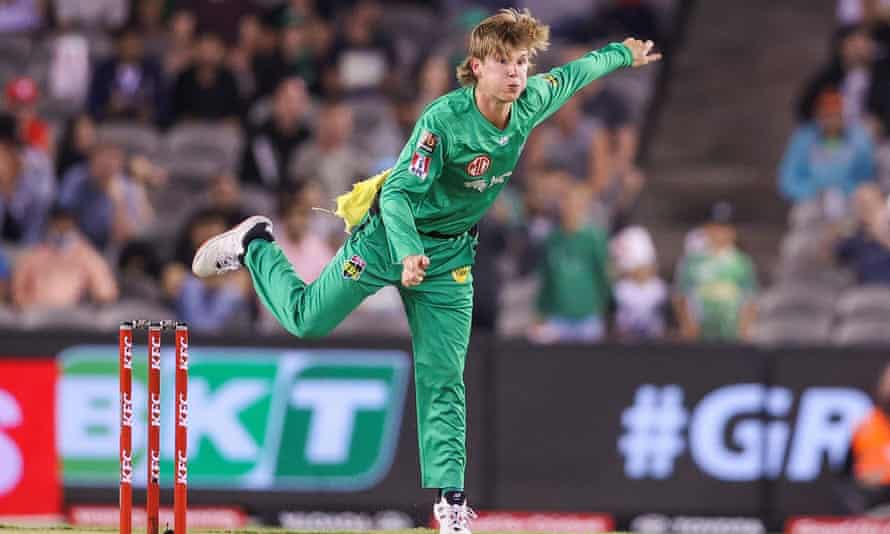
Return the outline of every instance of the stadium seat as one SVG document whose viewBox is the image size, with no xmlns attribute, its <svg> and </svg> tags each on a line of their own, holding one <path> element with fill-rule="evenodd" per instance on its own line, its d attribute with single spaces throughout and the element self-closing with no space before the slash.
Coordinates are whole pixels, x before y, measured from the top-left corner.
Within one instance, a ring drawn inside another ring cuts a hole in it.
<svg viewBox="0 0 890 534">
<path fill-rule="evenodd" d="M 794 231 L 806 231 L 807 228 L 812 228 L 826 222 L 826 215 L 824 211 L 823 203 L 818 201 L 798 202 L 791 209 L 789 215 L 789 224 Z"/>
<path fill-rule="evenodd" d="M 534 319 L 534 303 L 538 288 L 538 280 L 534 277 L 525 278 L 505 281 L 500 296 L 500 314 L 498 319 L 497 332 L 503 337 L 525 337 Z"/>
<path fill-rule="evenodd" d="M 832 315 L 828 314 L 815 314 L 804 316 L 787 316 L 770 319 L 761 318 L 754 326 L 752 341 L 757 344 L 766 346 L 785 345 L 814 345 L 823 344 L 827 342 L 831 333 Z"/>
<path fill-rule="evenodd" d="M 844 321 L 855 320 L 890 320 L 890 286 L 882 285 L 865 285 L 846 290 L 840 296 L 836 306 L 837 313 Z"/>
<path fill-rule="evenodd" d="M 890 320 L 854 320 L 843 324 L 836 328 L 831 336 L 831 340 L 834 344 L 842 346 L 867 345 L 885 345 L 890 344 Z"/>
<path fill-rule="evenodd" d="M 779 317 L 802 316 L 832 316 L 835 304 L 835 297 L 834 292 L 809 285 L 786 284 L 773 287 L 761 294 L 757 299 L 758 311 L 758 316 L 764 319 L 770 319 Z"/>
<path fill-rule="evenodd" d="M 167 134 L 164 141 L 167 168 L 172 178 L 178 180 L 183 180 L 202 185 L 211 177 L 220 171 L 237 169 L 243 144 L 242 134 L 239 130 L 216 123 L 189 122 L 174 127 Z"/>
<path fill-rule="evenodd" d="M 157 157 L 161 149 L 161 137 L 154 127 L 133 123 L 113 122 L 100 125 L 99 136 L 103 141 L 111 142 L 121 147 L 131 155 L 141 155 L 151 158 Z"/>
</svg>

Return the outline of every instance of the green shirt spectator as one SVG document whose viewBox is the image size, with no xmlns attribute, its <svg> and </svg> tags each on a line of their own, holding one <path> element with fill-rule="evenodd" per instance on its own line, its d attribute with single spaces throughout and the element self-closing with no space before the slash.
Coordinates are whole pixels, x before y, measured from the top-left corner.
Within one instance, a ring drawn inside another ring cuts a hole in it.
<svg viewBox="0 0 890 534">
<path fill-rule="evenodd" d="M 676 304 L 682 335 L 685 339 L 726 340 L 747 339 L 754 312 L 753 297 L 756 291 L 756 276 L 754 266 L 749 256 L 736 247 L 736 231 L 730 220 L 732 207 L 725 203 L 719 203 L 714 208 L 711 220 L 703 228 L 705 240 L 703 249 L 688 254 L 681 263 L 677 274 L 678 298 Z"/>
<path fill-rule="evenodd" d="M 607 274 L 608 244 L 606 231 L 585 221 L 590 196 L 580 192 L 575 192 L 564 197 L 562 204 L 562 224 L 546 239 L 539 268 L 540 287 L 537 304 L 539 315 L 544 320 L 532 337 L 541 342 L 564 341 L 598 341 L 605 332 L 603 320 L 611 294 L 610 282 Z"/>
</svg>

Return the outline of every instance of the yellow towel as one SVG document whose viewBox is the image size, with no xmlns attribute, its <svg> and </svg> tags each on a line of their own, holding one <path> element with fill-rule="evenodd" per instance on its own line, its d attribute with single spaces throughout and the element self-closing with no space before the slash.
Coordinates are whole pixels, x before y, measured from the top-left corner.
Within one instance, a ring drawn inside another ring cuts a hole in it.
<svg viewBox="0 0 890 534">
<path fill-rule="evenodd" d="M 376 196 L 392 170 L 388 169 L 372 177 L 355 183 L 350 192 L 339 195 L 336 199 L 336 209 L 333 213 L 345 221 L 345 230 L 348 234 L 353 227 L 359 223 L 370 208 Z"/>
</svg>

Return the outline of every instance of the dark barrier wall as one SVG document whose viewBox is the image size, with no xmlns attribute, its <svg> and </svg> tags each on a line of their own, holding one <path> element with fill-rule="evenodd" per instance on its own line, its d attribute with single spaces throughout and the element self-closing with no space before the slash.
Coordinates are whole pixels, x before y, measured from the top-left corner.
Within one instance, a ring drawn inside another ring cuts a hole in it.
<svg viewBox="0 0 890 534">
<path fill-rule="evenodd" d="M 883 351 L 825 349 L 769 351 L 730 346 L 579 346 L 545 347 L 477 338 L 471 344 L 466 373 L 469 408 L 469 466 L 467 480 L 475 506 L 482 509 L 593 511 L 616 514 L 620 526 L 645 513 L 759 516 L 775 528 L 789 514 L 839 512 L 832 468 L 843 463 L 854 424 L 871 408 L 869 394 L 887 357 Z M 428 515 L 431 492 L 418 491 L 419 480 L 413 379 L 408 386 L 391 465 L 372 486 L 353 491 L 333 488 L 322 490 L 277 489 L 248 492 L 192 487 L 190 503 L 242 504 L 274 521 L 278 510 L 402 510 L 422 519 Z M 410 344 L 403 340 L 346 339 L 309 343 L 292 338 L 204 338 L 195 334 L 190 345 L 197 362 L 218 352 L 237 361 L 279 349 L 281 361 L 319 348 L 372 357 L 376 350 L 402 355 L 410 375 Z M 85 346 L 114 344 L 114 336 L 0 333 L 0 357 L 59 357 L 60 374 L 68 373 L 67 361 Z M 116 502 L 116 482 L 112 476 L 107 484 L 74 484 L 66 480 L 66 502 Z"/>
</svg>

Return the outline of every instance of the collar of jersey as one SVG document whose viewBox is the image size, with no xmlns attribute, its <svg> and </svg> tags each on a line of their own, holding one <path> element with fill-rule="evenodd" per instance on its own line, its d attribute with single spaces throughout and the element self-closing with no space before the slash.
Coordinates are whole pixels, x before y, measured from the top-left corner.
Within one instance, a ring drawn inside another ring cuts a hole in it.
<svg viewBox="0 0 890 534">
<path fill-rule="evenodd" d="M 484 116 L 478 108 L 475 98 L 475 86 L 469 86 L 469 96 L 474 113 L 486 126 L 490 130 L 502 136 L 512 129 L 513 123 L 515 100 L 511 106 L 510 115 L 507 124 L 504 129 L 499 129 L 489 120 Z"/>
</svg>

